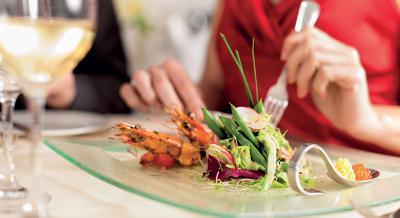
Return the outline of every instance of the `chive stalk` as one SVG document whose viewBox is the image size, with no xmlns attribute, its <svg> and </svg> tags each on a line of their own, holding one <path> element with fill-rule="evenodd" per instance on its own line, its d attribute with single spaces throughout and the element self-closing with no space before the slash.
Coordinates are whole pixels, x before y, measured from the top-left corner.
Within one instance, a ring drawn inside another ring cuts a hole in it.
<svg viewBox="0 0 400 218">
<path fill-rule="evenodd" d="M 256 70 L 255 53 L 255 40 L 253 37 L 252 44 L 252 54 L 253 70 L 253 74 L 255 83 L 256 91 L 256 101 L 259 101 L 258 88 L 257 74 Z"/>
<path fill-rule="evenodd" d="M 253 108 L 254 106 L 254 102 L 252 94 L 248 83 L 245 75 L 243 67 L 241 63 L 239 52 L 236 49 L 236 57 L 232 50 L 224 34 L 222 33 L 220 33 L 220 35 L 226 46 L 234 61 L 238 68 L 242 78 L 250 104 L 250 107 Z"/>
</svg>

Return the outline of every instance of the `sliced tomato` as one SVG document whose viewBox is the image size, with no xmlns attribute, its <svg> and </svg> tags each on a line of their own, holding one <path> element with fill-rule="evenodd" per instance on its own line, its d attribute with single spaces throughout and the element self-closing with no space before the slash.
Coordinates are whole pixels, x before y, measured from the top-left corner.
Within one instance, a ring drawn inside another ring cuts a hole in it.
<svg viewBox="0 0 400 218">
<path fill-rule="evenodd" d="M 169 168 L 173 166 L 175 162 L 175 159 L 170 156 L 171 155 L 165 154 L 155 154 L 153 163 L 161 168 L 165 168 L 165 169 Z"/>
<path fill-rule="evenodd" d="M 148 152 L 144 154 L 143 154 L 140 159 L 140 163 L 143 165 L 148 165 L 152 163 L 153 163 L 154 159 L 154 155 L 152 153 Z"/>
</svg>

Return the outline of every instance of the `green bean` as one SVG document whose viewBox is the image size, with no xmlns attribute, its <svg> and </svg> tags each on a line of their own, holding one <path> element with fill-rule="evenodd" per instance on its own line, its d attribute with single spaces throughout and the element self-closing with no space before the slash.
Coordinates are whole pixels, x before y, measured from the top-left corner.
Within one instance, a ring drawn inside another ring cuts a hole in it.
<svg viewBox="0 0 400 218">
<path fill-rule="evenodd" d="M 251 146 L 250 147 L 250 153 L 253 160 L 254 161 L 263 166 L 265 169 L 266 171 L 268 168 L 268 164 L 264 157 L 260 154 L 260 152 L 253 146 L 255 145 Z"/>
<path fill-rule="evenodd" d="M 267 169 L 268 164 L 266 160 L 261 154 L 251 141 L 250 141 L 236 129 L 234 122 L 229 118 L 219 116 L 219 118 L 224 126 L 226 131 L 235 137 L 238 141 L 240 145 L 245 146 L 249 146 L 250 148 L 250 153 L 253 161 L 254 161 L 263 166 Z"/>
<path fill-rule="evenodd" d="M 266 148 L 261 148 L 261 153 L 263 157 L 267 160 L 268 160 L 269 153 L 270 152 L 265 149 Z"/>
<path fill-rule="evenodd" d="M 225 131 L 222 129 L 212 114 L 204 107 L 203 106 L 202 111 L 204 119 L 204 120 L 207 125 L 212 131 L 213 133 L 217 135 L 219 139 L 225 139 L 226 137 Z"/>
<path fill-rule="evenodd" d="M 249 140 L 259 149 L 260 149 L 260 145 L 253 133 L 250 129 L 246 124 L 245 122 L 238 112 L 235 106 L 231 104 L 230 104 L 233 117 L 234 121 L 238 124 L 240 129 Z"/>
</svg>

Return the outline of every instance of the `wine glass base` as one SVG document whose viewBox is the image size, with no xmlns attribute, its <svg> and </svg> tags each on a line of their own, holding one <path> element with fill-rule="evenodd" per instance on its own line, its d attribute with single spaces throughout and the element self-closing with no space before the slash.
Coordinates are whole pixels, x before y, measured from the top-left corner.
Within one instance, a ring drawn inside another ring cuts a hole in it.
<svg viewBox="0 0 400 218">
<path fill-rule="evenodd" d="M 25 198 L 17 199 L 0 199 L 0 217 L 29 217 L 46 218 L 48 217 L 47 206 L 51 199 L 50 195 L 46 193 L 37 192 L 34 190 L 28 193 Z"/>
<path fill-rule="evenodd" d="M 21 199 L 26 198 L 28 192 L 26 188 L 22 187 L 21 187 L 17 189 L 1 190 L 0 191 L 0 200 L 17 199 Z"/>
</svg>

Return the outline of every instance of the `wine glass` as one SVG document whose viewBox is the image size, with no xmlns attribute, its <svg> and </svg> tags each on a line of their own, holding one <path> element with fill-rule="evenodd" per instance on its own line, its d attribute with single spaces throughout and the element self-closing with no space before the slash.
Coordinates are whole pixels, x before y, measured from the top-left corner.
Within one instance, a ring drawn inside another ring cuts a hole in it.
<svg viewBox="0 0 400 218">
<path fill-rule="evenodd" d="M 31 115 L 31 119 L 29 135 L 33 145 L 33 152 L 41 141 L 41 131 L 44 106 L 45 105 L 48 86 L 64 74 L 71 72 L 77 64 L 86 54 L 90 48 L 95 34 L 95 28 L 97 8 L 96 0 L 0 0 L 0 49 L 1 61 L 6 72 L 16 75 L 21 85 L 22 91 L 28 102 L 28 108 Z M 35 165 L 35 152 L 32 153 L 31 158 L 33 157 L 31 165 Z"/>
<path fill-rule="evenodd" d="M 26 189 L 20 185 L 17 181 L 15 174 L 15 167 L 12 156 L 11 152 L 13 147 L 13 137 L 12 132 L 13 122 L 12 120 L 14 107 L 16 100 L 20 93 L 20 86 L 16 78 L 11 75 L 6 74 L 0 67 L 0 101 L 2 110 L 1 112 L 2 136 L 2 140 L 0 146 L 0 199 L 13 199 L 24 198 L 26 195 Z"/>
</svg>

